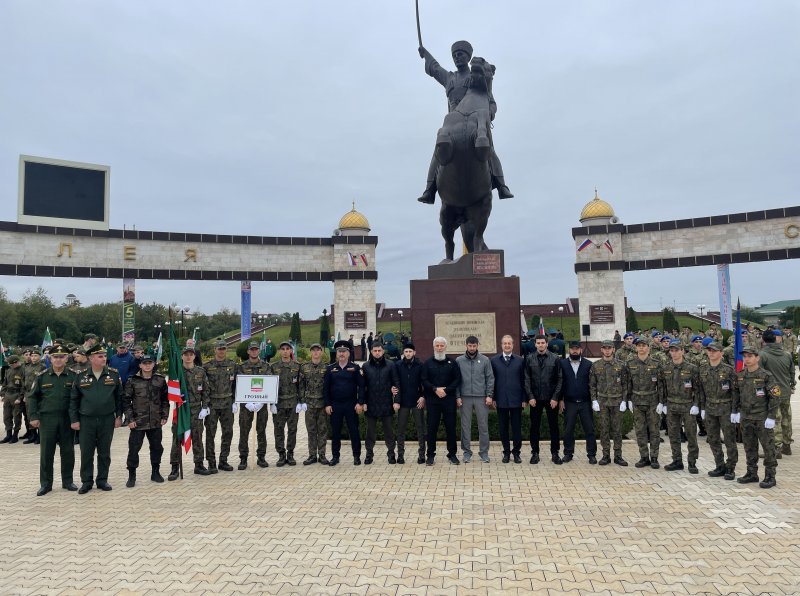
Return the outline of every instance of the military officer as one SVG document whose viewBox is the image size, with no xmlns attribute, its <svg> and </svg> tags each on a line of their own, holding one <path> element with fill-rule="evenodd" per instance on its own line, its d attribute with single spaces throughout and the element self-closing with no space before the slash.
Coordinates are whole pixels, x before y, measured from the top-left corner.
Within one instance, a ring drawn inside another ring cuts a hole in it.
<svg viewBox="0 0 800 596">
<path fill-rule="evenodd" d="M 115 428 L 121 427 L 122 405 L 122 388 L 119 375 L 116 370 L 106 365 L 107 354 L 102 346 L 94 345 L 88 353 L 90 369 L 78 376 L 72 387 L 69 410 L 72 430 L 81 430 L 80 435 L 81 465 L 80 470 L 82 484 L 78 492 L 84 494 L 91 490 L 95 479 L 98 488 L 109 492 L 112 488 L 108 481 L 108 474 L 111 461 L 111 444 Z M 97 451 L 97 475 L 94 479 L 94 452 Z"/>
<path fill-rule="evenodd" d="M 715 460 L 716 467 L 707 474 L 712 477 L 724 476 L 725 480 L 733 480 L 735 476 L 735 468 L 738 461 L 738 452 L 736 444 L 734 427 L 729 420 L 732 409 L 732 399 L 735 374 L 733 367 L 722 362 L 722 346 L 714 340 L 706 348 L 708 360 L 708 365 L 699 370 L 699 382 L 702 389 L 701 398 L 701 417 L 704 421 L 708 432 L 707 440 Z M 727 452 L 727 463 L 723 454 L 720 437 L 720 431 L 722 432 Z"/>
<path fill-rule="evenodd" d="M 77 491 L 78 487 L 73 483 L 73 475 L 75 459 L 73 437 L 69 419 L 69 399 L 77 375 L 65 367 L 68 353 L 61 345 L 56 345 L 50 353 L 51 367 L 36 376 L 27 398 L 32 427 L 40 431 L 40 488 L 36 496 L 43 496 L 52 490 L 53 482 L 53 469 L 56 445 L 59 446 L 60 455 L 62 488 L 71 491 Z"/>
<path fill-rule="evenodd" d="M 349 341 L 341 340 L 335 343 L 337 362 L 328 366 L 323 381 L 323 396 L 326 414 L 331 417 L 332 437 L 332 456 L 329 466 L 336 466 L 340 459 L 342 421 L 346 422 L 350 439 L 355 466 L 361 465 L 361 445 L 358 422 L 358 416 L 362 410 L 359 400 L 361 393 L 364 389 L 364 380 L 359 366 L 349 360 L 350 356 L 350 350 Z"/>
<path fill-rule="evenodd" d="M 330 464 L 326 456 L 327 432 L 327 416 L 324 410 L 323 389 L 325 373 L 328 367 L 322 362 L 323 348 L 319 343 L 315 343 L 310 346 L 311 360 L 300 365 L 300 393 L 302 401 L 306 405 L 305 422 L 308 436 L 309 456 L 302 464 L 309 465 L 317 462 L 324 465 Z"/>
<path fill-rule="evenodd" d="M 759 485 L 763 488 L 770 488 L 776 485 L 775 475 L 777 466 L 774 443 L 774 431 L 781 393 L 780 387 L 769 372 L 760 366 L 758 349 L 747 346 L 742 349 L 744 368 L 736 374 L 733 396 L 733 412 L 731 416 L 731 423 L 741 423 L 747 466 L 747 473 L 736 481 L 740 483 L 758 482 L 758 447 L 760 443 L 764 453 L 764 464 L 766 472 L 764 479 Z"/>
<path fill-rule="evenodd" d="M 650 465 L 654 470 L 660 467 L 658 460 L 660 443 L 659 418 L 661 413 L 660 402 L 663 391 L 663 379 L 659 363 L 650 356 L 650 347 L 646 339 L 638 338 L 634 342 L 637 350 L 637 357 L 626 362 L 626 373 L 627 389 L 624 395 L 629 398 L 633 405 L 634 425 L 641 459 L 634 466 L 640 468 Z"/>
<path fill-rule="evenodd" d="M 206 445 L 206 457 L 210 474 L 216 474 L 218 469 L 225 471 L 233 471 L 233 467 L 227 461 L 230 451 L 233 434 L 234 413 L 238 410 L 238 405 L 234 403 L 235 378 L 236 366 L 235 362 L 227 357 L 227 344 L 223 341 L 218 341 L 215 345 L 215 353 L 214 358 L 205 363 L 203 367 L 208 378 L 207 384 L 208 400 L 210 404 L 210 412 L 205 419 Z M 222 436 L 218 468 L 215 450 L 215 437 L 218 423 L 220 424 Z"/>
<path fill-rule="evenodd" d="M 267 446 L 266 429 L 268 421 L 269 409 L 262 403 L 245 403 L 243 408 L 239 408 L 239 425 L 240 433 L 238 450 L 240 457 L 239 470 L 245 470 L 247 466 L 247 461 L 249 454 L 249 435 L 255 418 L 256 422 L 257 458 L 257 466 L 264 468 L 270 466 L 265 458 Z M 259 358 L 260 346 L 258 342 L 252 341 L 248 346 L 248 359 L 237 366 L 236 375 L 272 375 L 270 364 Z"/>
<path fill-rule="evenodd" d="M 10 355 L 6 361 L 10 367 L 6 373 L 5 381 L 0 392 L 3 403 L 3 415 L 6 432 L 6 436 L 0 443 L 17 443 L 22 421 L 22 407 L 25 392 L 23 364 L 21 358 L 16 355 Z M 30 430 L 35 430 L 32 426 Z"/>
<path fill-rule="evenodd" d="M 663 384 L 662 410 L 667 414 L 668 432 L 672 453 L 672 462 L 664 467 L 666 471 L 684 470 L 681 449 L 681 426 L 685 432 L 688 442 L 688 471 L 693 474 L 699 473 L 696 463 L 699 453 L 697 438 L 697 429 L 695 417 L 700 411 L 699 406 L 701 401 L 702 391 L 699 381 L 699 371 L 697 367 L 686 360 L 684 356 L 684 348 L 679 340 L 674 340 L 670 347 L 670 361 L 662 368 Z"/>
<path fill-rule="evenodd" d="M 208 396 L 206 371 L 201 367 L 195 365 L 195 355 L 194 348 L 187 346 L 182 349 L 181 358 L 184 371 L 184 381 L 188 396 L 190 411 L 190 430 L 194 464 L 194 473 L 205 476 L 211 474 L 204 464 L 203 434 L 204 428 L 204 421 L 210 410 L 210 400 Z M 181 446 L 177 431 L 177 411 L 175 415 L 173 422 L 173 441 L 170 456 L 171 471 L 166 480 L 170 481 L 178 480 L 181 456 Z"/>
<path fill-rule="evenodd" d="M 130 430 L 127 463 L 129 478 L 126 485 L 129 489 L 135 486 L 137 469 L 139 462 L 139 453 L 146 435 L 149 443 L 151 469 L 151 481 L 163 484 L 164 480 L 160 473 L 160 465 L 163 452 L 162 437 L 162 428 L 167 422 L 169 411 L 169 404 L 167 396 L 167 382 L 164 376 L 154 371 L 155 365 L 155 358 L 150 354 L 142 356 L 138 363 L 140 369 L 129 378 L 124 388 L 123 400 L 125 416 Z"/>
<path fill-rule="evenodd" d="M 295 466 L 296 462 L 293 456 L 296 440 L 297 428 L 299 417 L 299 383 L 300 365 L 292 359 L 293 346 L 287 341 L 282 341 L 279 346 L 279 360 L 272 365 L 272 374 L 280 377 L 279 386 L 278 404 L 273 411 L 273 421 L 276 449 L 279 455 L 277 466 L 281 467 L 285 465 Z M 288 428 L 288 437 L 285 433 Z"/>
<path fill-rule="evenodd" d="M 625 393 L 628 386 L 625 364 L 614 358 L 614 343 L 611 339 L 601 343 L 601 359 L 594 362 L 589 373 L 589 385 L 593 411 L 599 412 L 599 430 L 601 446 L 603 453 L 598 465 L 607 465 L 611 462 L 610 451 L 610 437 L 613 432 L 614 446 L 614 463 L 621 466 L 629 465 L 622 457 L 622 434 L 621 430 L 622 414 L 627 408 L 627 397 Z"/>
<path fill-rule="evenodd" d="M 29 423 L 30 418 L 27 412 L 27 407 L 25 403 L 25 396 L 32 386 L 34 379 L 39 372 L 45 370 L 46 366 L 41 357 L 41 350 L 37 348 L 30 349 L 30 362 L 23 367 L 23 379 L 24 389 L 21 410 L 28 430 L 27 437 L 23 442 L 25 444 L 39 444 L 39 431 L 31 426 Z"/>
</svg>

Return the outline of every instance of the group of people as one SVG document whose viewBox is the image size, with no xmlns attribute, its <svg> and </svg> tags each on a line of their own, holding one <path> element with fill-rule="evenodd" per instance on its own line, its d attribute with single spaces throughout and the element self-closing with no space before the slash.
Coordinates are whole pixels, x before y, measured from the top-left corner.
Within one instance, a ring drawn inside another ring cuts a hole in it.
<svg viewBox="0 0 800 596">
<path fill-rule="evenodd" d="M 361 366 L 351 359 L 351 344 L 345 340 L 334 343 L 335 363 L 324 363 L 322 345 L 311 344 L 309 361 L 297 362 L 290 341 L 279 344 L 278 359 L 270 364 L 259 357 L 260 343 L 250 342 L 247 359 L 238 364 L 229 358 L 226 342 L 216 342 L 214 358 L 199 363 L 194 345 L 186 345 L 181 355 L 187 400 L 191 415 L 191 442 L 195 474 L 208 475 L 235 469 L 229 462 L 236 413 L 239 425 L 239 471 L 248 467 L 250 433 L 255 422 L 257 467 L 268 468 L 266 428 L 272 412 L 277 466 L 294 466 L 298 420 L 303 413 L 308 434 L 308 455 L 302 464 L 338 465 L 341 458 L 342 426 L 347 426 L 355 466 L 363 464 L 359 415 L 366 415 L 365 465 L 373 464 L 380 422 L 388 464 L 405 464 L 409 420 L 415 419 L 417 464 L 435 465 L 439 427 L 445 425 L 447 462 L 460 465 L 456 436 L 456 412 L 461 411 L 461 448 L 464 464 L 473 460 L 471 434 L 473 413 L 477 419 L 479 460 L 490 462 L 489 412 L 496 409 L 503 463 L 522 463 L 522 414 L 530 408 L 530 464 L 538 464 L 541 418 L 547 416 L 552 463 L 562 465 L 575 457 L 575 427 L 579 419 L 586 439 L 586 455 L 590 464 L 628 466 L 622 455 L 622 414 L 631 409 L 640 457 L 635 467 L 659 468 L 660 420 L 665 416 L 672 458 L 665 471 L 683 470 L 682 434 L 688 444 L 687 471 L 698 474 L 697 417 L 705 426 L 715 467 L 708 475 L 733 480 L 738 459 L 736 428 L 740 426 L 748 467 L 740 483 L 758 482 L 759 443 L 763 452 L 765 472 L 761 487 L 775 487 L 777 459 L 791 453 L 791 411 L 789 399 L 795 384 L 795 368 L 791 352 L 782 348 L 773 329 L 762 334 L 763 348 L 744 345 L 744 368 L 739 372 L 723 361 L 722 346 L 715 340 L 687 350 L 680 340 L 626 336 L 619 351 L 612 340 L 602 342 L 601 358 L 593 362 L 583 356 L 580 342 L 570 342 L 566 359 L 548 350 L 548 338 L 536 335 L 534 353 L 520 357 L 509 334 L 501 338 L 501 351 L 491 358 L 481 353 L 478 337 L 467 337 L 464 353 L 454 358 L 445 337 L 433 340 L 433 356 L 421 362 L 410 340 L 396 362 L 386 357 L 382 343 L 373 342 L 367 359 Z M 16 407 L 25 402 L 29 426 L 40 439 L 40 496 L 52 491 L 55 448 L 60 450 L 62 487 L 84 494 L 94 487 L 107 491 L 113 429 L 128 425 L 127 487 L 136 486 L 140 450 L 148 437 L 152 482 L 165 482 L 160 472 L 163 449 L 162 428 L 169 420 L 167 379 L 157 371 L 153 355 L 139 354 L 124 373 L 109 364 L 105 347 L 91 342 L 73 354 L 57 343 L 48 352 L 50 367 L 37 366 L 33 372 L 20 372 L 20 358 L 11 355 L 3 389 L 4 415 L 11 411 L 14 438 Z M 235 402 L 237 375 L 274 375 L 279 378 L 277 404 Z M 179 479 L 181 450 L 174 422 L 168 481 Z M 80 488 L 73 481 L 75 439 L 81 445 Z M 559 429 L 559 415 L 564 417 L 563 457 Z M 331 427 L 331 458 L 327 455 L 328 419 Z M 216 452 L 217 427 L 222 431 L 219 458 Z M 602 454 L 597 460 L 596 421 Z"/>
</svg>

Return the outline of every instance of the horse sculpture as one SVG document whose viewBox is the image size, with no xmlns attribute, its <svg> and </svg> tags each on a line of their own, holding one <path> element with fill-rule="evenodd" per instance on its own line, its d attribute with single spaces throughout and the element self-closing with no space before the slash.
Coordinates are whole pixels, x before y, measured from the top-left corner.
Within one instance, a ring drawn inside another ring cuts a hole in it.
<svg viewBox="0 0 800 596">
<path fill-rule="evenodd" d="M 468 252 L 488 250 L 483 237 L 492 208 L 492 183 L 489 162 L 491 143 L 490 137 L 491 115 L 489 100 L 494 67 L 482 58 L 472 57 L 468 90 L 455 109 L 447 114 L 437 136 L 435 155 L 439 165 L 436 181 L 442 204 L 440 211 L 440 223 L 445 245 L 446 258 L 443 263 L 452 261 L 454 257 L 454 232 L 459 227 Z"/>
</svg>

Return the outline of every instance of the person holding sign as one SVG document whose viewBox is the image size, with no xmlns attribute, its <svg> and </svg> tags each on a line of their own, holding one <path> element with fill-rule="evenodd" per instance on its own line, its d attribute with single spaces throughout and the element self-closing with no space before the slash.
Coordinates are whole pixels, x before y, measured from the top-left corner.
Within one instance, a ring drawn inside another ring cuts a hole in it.
<svg viewBox="0 0 800 596">
<path fill-rule="evenodd" d="M 362 411 L 362 406 L 358 403 L 361 395 L 364 390 L 364 380 L 359 366 L 350 361 L 350 343 L 344 339 L 335 343 L 337 362 L 328 366 L 323 381 L 323 396 L 326 414 L 331 415 L 332 437 L 332 458 L 329 465 L 334 466 L 339 463 L 340 458 L 342 421 L 346 422 L 351 442 L 354 461 L 354 465 L 361 465 L 361 444 L 358 423 L 358 416 Z"/>
<path fill-rule="evenodd" d="M 249 453 L 249 434 L 253 424 L 254 417 L 256 418 L 257 458 L 257 466 L 264 468 L 270 466 L 265 458 L 267 446 L 266 431 L 269 413 L 264 403 L 246 403 L 239 413 L 239 427 L 240 431 L 239 446 L 240 463 L 238 469 L 244 471 L 247 467 L 247 461 Z M 271 375 L 271 368 L 269 364 L 259 358 L 260 346 L 258 342 L 252 341 L 248 347 L 248 359 L 238 365 L 236 371 L 236 375 Z"/>
<path fill-rule="evenodd" d="M 272 374 L 280 378 L 279 382 L 278 403 L 276 408 L 273 412 L 273 421 L 276 449 L 279 455 L 277 466 L 281 467 L 287 464 L 291 466 L 297 465 L 293 455 L 296 444 L 297 427 L 299 418 L 299 382 L 300 366 L 292 357 L 293 346 L 287 341 L 283 341 L 279 346 L 279 361 L 272 365 Z M 288 430 L 288 436 L 284 431 Z"/>
</svg>

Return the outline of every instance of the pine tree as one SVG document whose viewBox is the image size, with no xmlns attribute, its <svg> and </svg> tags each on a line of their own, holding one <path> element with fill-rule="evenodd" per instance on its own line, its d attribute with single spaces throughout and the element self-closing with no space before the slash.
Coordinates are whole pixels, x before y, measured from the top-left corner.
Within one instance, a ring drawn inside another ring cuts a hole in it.
<svg viewBox="0 0 800 596">
<path fill-rule="evenodd" d="M 298 344 L 301 342 L 301 333 L 300 320 L 299 313 L 294 313 L 291 318 L 291 322 L 289 338 L 293 341 Z"/>
<path fill-rule="evenodd" d="M 634 309 L 632 307 L 628 307 L 626 314 L 626 323 L 627 331 L 633 332 L 635 333 L 639 328 L 639 326 Z"/>
<path fill-rule="evenodd" d="M 674 329 L 677 330 L 681 328 L 675 316 L 673 309 L 666 307 L 663 310 L 663 319 L 662 321 L 663 325 L 662 329 L 663 329 L 665 333 Z"/>
</svg>

